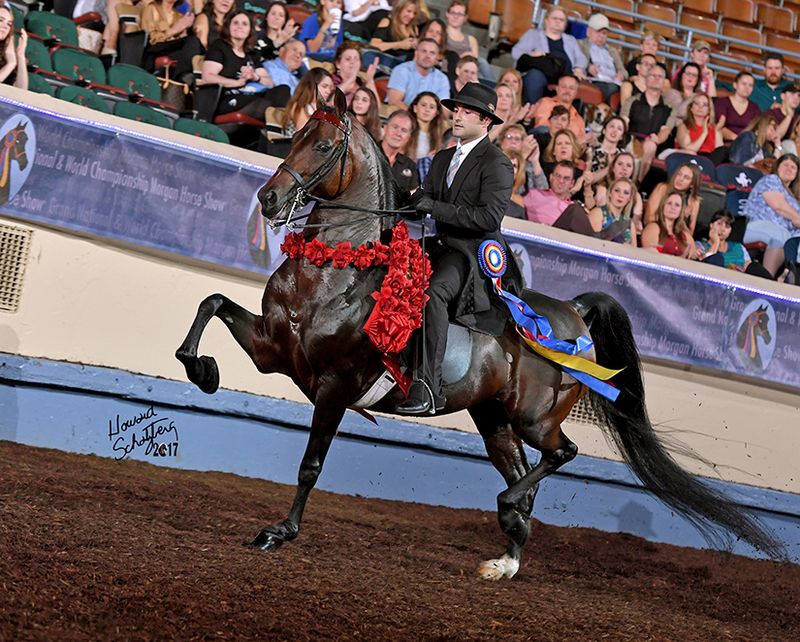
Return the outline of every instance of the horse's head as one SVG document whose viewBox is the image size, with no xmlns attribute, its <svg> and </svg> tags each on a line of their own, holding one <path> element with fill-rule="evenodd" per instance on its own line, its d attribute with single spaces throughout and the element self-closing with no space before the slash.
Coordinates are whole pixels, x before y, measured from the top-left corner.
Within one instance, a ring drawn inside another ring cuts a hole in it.
<svg viewBox="0 0 800 642">
<path fill-rule="evenodd" d="M 24 170 L 28 162 L 25 148 L 28 140 L 28 136 L 25 129 L 27 123 L 22 122 L 14 128 L 8 131 L 3 141 L 4 147 L 6 147 L 12 159 L 17 161 L 20 170 Z"/>
<path fill-rule="evenodd" d="M 348 156 L 351 151 L 350 138 L 353 131 L 351 117 L 347 112 L 344 96 L 337 88 L 333 107 L 325 106 L 320 108 L 312 115 L 304 128 L 295 134 L 290 153 L 271 178 L 259 191 L 258 198 L 262 208 L 262 214 L 274 230 L 289 222 L 294 211 L 303 205 L 308 198 L 332 199 L 346 190 L 353 176 L 353 162 L 348 163 Z"/>
<path fill-rule="evenodd" d="M 751 316 L 755 315 L 755 330 L 768 345 L 771 341 L 771 336 L 769 332 L 769 315 L 766 306 L 760 306 L 757 310 L 753 312 Z"/>
</svg>

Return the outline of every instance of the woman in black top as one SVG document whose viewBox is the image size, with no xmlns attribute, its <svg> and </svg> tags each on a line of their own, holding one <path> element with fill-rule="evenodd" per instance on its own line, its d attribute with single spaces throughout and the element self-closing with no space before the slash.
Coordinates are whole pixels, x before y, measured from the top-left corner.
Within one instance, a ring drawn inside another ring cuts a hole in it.
<svg viewBox="0 0 800 642">
<path fill-rule="evenodd" d="M 273 82 L 268 73 L 260 66 L 251 51 L 253 37 L 252 21 L 249 14 L 244 12 L 235 12 L 227 18 L 220 32 L 220 38 L 211 45 L 206 55 L 202 70 L 202 79 L 204 84 L 219 84 L 223 86 L 223 94 L 217 111 L 221 114 L 239 111 L 258 119 L 265 120 L 265 110 L 271 106 L 284 107 L 290 98 L 290 89 L 284 85 L 273 87 Z M 246 93 L 247 83 L 259 83 L 268 89 L 259 93 Z"/>
<path fill-rule="evenodd" d="M 205 49 L 206 49 L 218 39 L 220 34 L 220 29 L 231 12 L 235 10 L 235 4 L 234 0 L 209 0 L 205 5 L 201 13 L 197 16 L 193 25 L 194 32 Z"/>
</svg>

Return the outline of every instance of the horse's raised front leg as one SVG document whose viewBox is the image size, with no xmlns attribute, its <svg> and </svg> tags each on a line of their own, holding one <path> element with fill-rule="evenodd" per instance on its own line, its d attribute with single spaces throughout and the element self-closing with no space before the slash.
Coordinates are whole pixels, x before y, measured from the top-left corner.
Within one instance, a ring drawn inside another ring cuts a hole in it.
<svg viewBox="0 0 800 642">
<path fill-rule="evenodd" d="M 216 316 L 224 322 L 237 342 L 255 362 L 254 343 L 262 317 L 253 314 L 221 294 L 213 294 L 202 301 L 192 325 L 185 339 L 176 352 L 176 358 L 183 363 L 189 380 L 196 384 L 202 391 L 211 394 L 217 391 L 219 384 L 219 373 L 215 359 L 205 355 L 198 357 L 197 352 L 200 339 L 205 328 L 211 319 Z"/>
<path fill-rule="evenodd" d="M 341 404 L 339 398 L 335 401 L 323 401 L 318 394 L 316 401 L 310 435 L 298 474 L 298 484 L 294 500 L 288 517 L 279 523 L 263 528 L 249 545 L 265 550 L 274 550 L 285 542 L 296 539 L 307 500 L 320 475 L 329 448 L 346 410 Z M 326 395 L 329 400 L 335 399 L 336 395 Z"/>
</svg>

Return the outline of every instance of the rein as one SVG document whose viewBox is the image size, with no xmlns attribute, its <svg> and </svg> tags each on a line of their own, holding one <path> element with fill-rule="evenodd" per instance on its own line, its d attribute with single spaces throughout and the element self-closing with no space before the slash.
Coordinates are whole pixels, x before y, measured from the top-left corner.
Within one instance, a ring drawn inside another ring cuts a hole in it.
<svg viewBox="0 0 800 642">
<path fill-rule="evenodd" d="M 278 166 L 276 173 L 285 170 L 299 186 L 292 201 L 289 214 L 283 225 L 290 229 L 324 228 L 350 225 L 356 223 L 369 221 L 369 216 L 338 223 L 310 224 L 297 225 L 295 221 L 309 218 L 311 212 L 295 217 L 294 212 L 306 203 L 309 198 L 323 205 L 328 209 L 338 209 L 362 212 L 381 217 L 391 217 L 410 212 L 411 208 L 395 209 L 386 209 L 368 208 L 337 202 L 321 197 L 314 196 L 310 193 L 333 168 L 337 163 L 341 162 L 338 191 L 340 190 L 344 176 L 351 129 L 350 119 L 340 119 L 330 112 L 318 108 L 309 119 L 320 120 L 329 123 L 341 131 L 344 135 L 344 140 L 335 153 L 313 172 L 306 181 L 300 173 L 285 161 Z"/>
</svg>

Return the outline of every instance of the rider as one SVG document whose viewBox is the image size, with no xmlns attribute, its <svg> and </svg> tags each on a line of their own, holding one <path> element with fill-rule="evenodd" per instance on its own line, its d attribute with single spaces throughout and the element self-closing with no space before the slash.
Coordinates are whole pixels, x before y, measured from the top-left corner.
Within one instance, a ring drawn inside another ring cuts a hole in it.
<svg viewBox="0 0 800 642">
<path fill-rule="evenodd" d="M 435 220 L 438 234 L 427 248 L 434 262 L 434 270 L 427 293 L 430 298 L 425 310 L 423 363 L 416 373 L 407 398 L 395 408 L 397 413 L 410 415 L 433 414 L 444 407 L 445 401 L 442 392 L 442 361 L 445 353 L 449 317 L 448 310 L 452 309 L 455 320 L 468 327 L 494 335 L 502 334 L 506 317 L 492 306 L 488 281 L 478 263 L 478 248 L 484 240 L 493 239 L 504 245 L 499 229 L 512 193 L 514 173 L 510 161 L 500 149 L 493 145 L 487 135 L 490 127 L 504 123 L 494 112 L 497 100 L 495 90 L 478 83 L 468 83 L 451 99 L 442 100 L 442 104 L 453 112 L 453 134 L 459 141 L 457 146 L 437 152 L 422 187 L 412 197 L 417 212 L 430 215 Z M 509 268 L 516 265 L 509 256 Z"/>
</svg>

